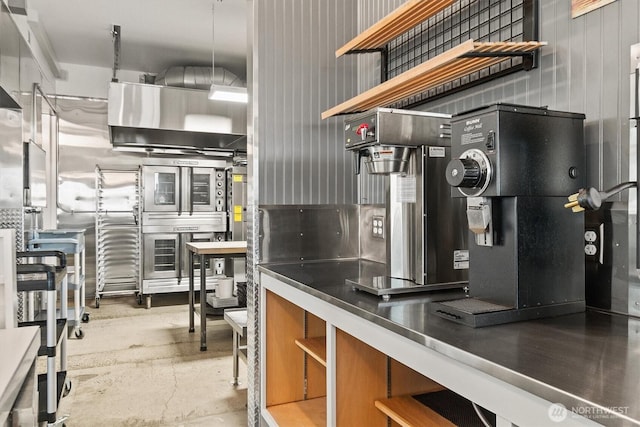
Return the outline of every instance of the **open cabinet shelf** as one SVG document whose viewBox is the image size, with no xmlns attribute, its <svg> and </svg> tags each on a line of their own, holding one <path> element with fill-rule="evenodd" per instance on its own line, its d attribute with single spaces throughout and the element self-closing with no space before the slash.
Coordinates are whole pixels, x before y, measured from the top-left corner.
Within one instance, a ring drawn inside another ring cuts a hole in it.
<svg viewBox="0 0 640 427">
<path fill-rule="evenodd" d="M 336 58 L 348 53 L 354 53 L 378 50 L 382 48 L 390 41 L 414 27 L 452 4 L 455 0 L 410 0 L 405 3 L 347 43 L 336 51 Z"/>
<path fill-rule="evenodd" d="M 422 404 L 410 396 L 399 396 L 391 398 L 378 400 L 375 401 L 375 407 L 401 426 L 403 427 L 450 426 L 456 426 L 445 418 L 428 407 Z"/>
<path fill-rule="evenodd" d="M 317 398 L 287 403 L 278 405 L 270 406 L 269 411 L 274 420 L 281 426 L 294 426 L 298 427 L 317 426 L 326 426 L 327 420 L 327 411 L 326 396 Z"/>
<path fill-rule="evenodd" d="M 265 330 L 266 335 L 264 335 L 266 392 L 265 399 L 266 409 L 279 426 L 327 426 L 326 341 L 324 335 L 326 331 L 326 322 L 285 299 L 267 290 L 264 307 L 266 307 Z"/>
<path fill-rule="evenodd" d="M 316 338 L 298 339 L 295 340 L 296 345 L 301 348 L 304 352 L 312 357 L 317 361 L 323 366 L 326 367 L 326 337 L 314 337 Z"/>
<path fill-rule="evenodd" d="M 354 113 L 368 110 L 377 107 L 384 107 L 411 96 L 431 89 L 448 82 L 468 75 L 504 61 L 510 57 L 528 54 L 546 44 L 546 42 L 531 41 L 525 42 L 476 42 L 470 39 L 423 63 L 385 82 L 322 113 L 324 119 L 340 114 Z"/>
<path fill-rule="evenodd" d="M 496 425 L 496 414 L 474 404 L 473 402 L 450 390 L 444 389 L 437 391 L 430 391 L 426 393 L 406 393 L 388 398 L 375 400 L 375 407 L 394 421 L 403 427 L 442 426 L 454 426 L 458 425 L 477 426 L 486 425 L 485 420 L 488 425 Z"/>
</svg>

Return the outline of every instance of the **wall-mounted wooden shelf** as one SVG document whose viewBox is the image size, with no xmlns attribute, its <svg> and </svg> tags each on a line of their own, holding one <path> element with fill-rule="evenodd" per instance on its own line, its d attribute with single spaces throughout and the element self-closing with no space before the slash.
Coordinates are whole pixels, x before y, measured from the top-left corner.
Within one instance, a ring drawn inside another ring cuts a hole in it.
<svg viewBox="0 0 640 427">
<path fill-rule="evenodd" d="M 529 54 L 547 43 L 545 42 L 532 41 L 526 42 L 476 42 L 471 39 L 377 86 L 322 113 L 322 120 L 340 114 L 354 113 L 368 110 L 377 107 L 389 106 L 395 102 L 481 70 L 505 60 L 510 57 Z"/>
<path fill-rule="evenodd" d="M 336 52 L 336 58 L 348 53 L 356 53 L 366 51 L 378 50 L 383 47 L 390 41 L 409 30 L 450 5 L 455 1 L 453 0 L 410 0 L 373 25 L 340 48 Z"/>
<path fill-rule="evenodd" d="M 316 360 L 323 366 L 326 367 L 326 337 L 313 337 L 315 338 L 299 339 L 295 340 L 296 345 L 301 348 L 304 352 L 308 354 Z"/>
</svg>

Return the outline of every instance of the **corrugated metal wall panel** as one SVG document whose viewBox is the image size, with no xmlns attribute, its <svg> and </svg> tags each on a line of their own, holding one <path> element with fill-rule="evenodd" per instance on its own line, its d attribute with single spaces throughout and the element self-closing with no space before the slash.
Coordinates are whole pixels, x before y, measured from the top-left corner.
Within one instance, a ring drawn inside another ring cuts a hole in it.
<svg viewBox="0 0 640 427">
<path fill-rule="evenodd" d="M 366 170 L 363 164 L 361 174 L 358 178 L 358 203 L 363 204 L 383 204 L 385 201 L 385 193 L 386 183 L 388 178 L 381 176 L 369 175 Z M 377 0 L 373 1 L 360 1 L 360 5 L 358 9 L 358 32 L 362 32 L 378 21 L 379 19 L 404 3 L 404 0 Z M 360 73 L 360 77 L 358 80 L 358 93 L 361 93 L 379 84 L 381 80 L 380 54 L 376 53 L 363 54 L 357 55 L 358 61 L 358 70 L 367 70 Z"/>
<path fill-rule="evenodd" d="M 601 170 L 602 152 L 602 129 L 601 106 L 601 93 L 603 85 L 602 64 L 603 57 L 602 48 L 602 14 L 599 10 L 576 19 L 576 23 L 584 19 L 586 24 L 585 33 L 585 53 L 582 64 L 577 64 L 586 67 L 585 107 L 584 112 L 588 118 L 585 124 L 585 135 L 587 147 L 587 175 L 591 184 L 600 187 L 604 184 Z"/>
<path fill-rule="evenodd" d="M 322 111 L 355 95 L 357 90 L 357 58 L 351 55 L 336 60 L 334 51 L 356 34 L 357 1 L 270 0 L 255 2 L 254 31 L 257 36 L 258 46 L 254 53 L 260 65 L 254 80 L 260 102 L 257 106 L 258 125 L 254 137 L 259 149 L 259 204 L 340 204 L 356 202 L 356 185 L 351 158 L 343 147 L 342 118 L 335 118 L 323 121 L 319 118 Z"/>
<path fill-rule="evenodd" d="M 621 67 L 618 71 L 618 78 L 617 80 L 619 93 L 629 93 L 630 73 L 630 64 L 626 67 L 623 66 L 630 55 L 629 46 L 638 43 L 640 36 L 640 6 L 637 1 L 622 1 L 619 6 L 619 19 L 620 24 L 617 30 L 620 36 L 618 47 Z M 631 94 L 627 97 L 619 97 L 618 104 L 620 132 L 619 159 L 620 166 L 619 181 L 628 181 L 630 172 L 629 167 L 630 148 L 628 143 L 626 143 L 626 139 L 630 133 L 630 128 L 634 122 L 626 119 L 630 110 Z"/>
<path fill-rule="evenodd" d="M 260 257 L 257 242 L 260 236 L 258 206 L 265 204 L 354 204 L 357 200 L 357 182 L 353 172 L 351 157 L 344 149 L 342 117 L 321 121 L 321 112 L 357 94 L 357 57 L 352 55 L 336 60 L 334 51 L 357 34 L 357 0 L 251 0 L 248 36 L 249 47 L 248 72 L 252 102 L 249 106 L 248 165 L 248 214 L 252 225 L 248 231 L 247 281 L 248 289 L 248 425 L 255 426 L 260 425 L 260 376 L 259 367 L 260 289 L 256 267 Z"/>
<path fill-rule="evenodd" d="M 619 183 L 622 169 L 627 170 L 628 164 L 623 165 L 619 156 L 621 144 L 620 124 L 623 114 L 626 122 L 629 117 L 629 111 L 625 107 L 624 111 L 619 111 L 618 106 L 622 89 L 619 84 L 618 72 L 622 69 L 628 70 L 629 56 L 629 46 L 626 47 L 626 53 L 621 57 L 619 47 L 621 39 L 620 29 L 617 24 L 619 16 L 619 5 L 601 10 L 602 67 L 600 125 L 602 129 L 599 143 L 602 148 L 598 176 L 602 177 L 604 187 L 609 188 Z M 624 90 L 626 97 L 630 96 L 628 84 L 626 84 Z M 628 133 L 625 132 L 625 141 L 628 141 Z M 629 163 L 627 158 L 624 163 Z M 625 83 L 629 81 L 627 77 Z"/>
</svg>

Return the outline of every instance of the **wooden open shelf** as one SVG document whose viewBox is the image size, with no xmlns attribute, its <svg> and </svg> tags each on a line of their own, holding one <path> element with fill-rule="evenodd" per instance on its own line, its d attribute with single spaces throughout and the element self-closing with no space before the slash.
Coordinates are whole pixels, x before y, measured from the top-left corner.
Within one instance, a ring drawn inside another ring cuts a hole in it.
<svg viewBox="0 0 640 427">
<path fill-rule="evenodd" d="M 531 41 L 527 42 L 476 42 L 471 39 L 369 90 L 334 107 L 322 113 L 322 120 L 339 114 L 354 113 L 368 110 L 377 107 L 384 107 L 411 96 L 433 88 L 445 83 L 481 70 L 505 60 L 512 56 L 520 55 L 531 52 L 547 44 L 546 42 Z"/>
<path fill-rule="evenodd" d="M 380 49 L 390 41 L 414 27 L 452 4 L 454 0 L 410 0 L 373 25 L 340 48 L 335 53 L 337 58 L 347 53 Z"/>
<path fill-rule="evenodd" d="M 375 407 L 377 408 L 394 421 L 403 427 L 442 426 L 448 426 L 455 427 L 455 425 L 428 407 L 422 404 L 410 396 L 400 396 L 387 399 L 375 400 Z"/>
<path fill-rule="evenodd" d="M 314 399 L 304 400 L 283 404 L 267 407 L 270 413 L 279 426 L 294 426 L 298 427 L 315 426 L 326 426 L 327 420 L 327 412 L 326 397 L 320 397 Z"/>
<path fill-rule="evenodd" d="M 316 338 L 298 339 L 295 340 L 296 345 L 301 348 L 304 352 L 308 354 L 316 360 L 323 366 L 326 367 L 326 337 L 314 337 Z"/>
</svg>

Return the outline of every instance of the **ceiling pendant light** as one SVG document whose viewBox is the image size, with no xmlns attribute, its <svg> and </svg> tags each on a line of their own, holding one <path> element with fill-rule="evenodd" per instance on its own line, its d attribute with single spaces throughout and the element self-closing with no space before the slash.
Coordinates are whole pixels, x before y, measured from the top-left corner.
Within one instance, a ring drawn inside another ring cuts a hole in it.
<svg viewBox="0 0 640 427">
<path fill-rule="evenodd" d="M 225 101 L 243 103 L 248 103 L 248 95 L 246 87 L 233 86 L 217 85 L 215 83 L 215 0 L 212 5 L 212 82 L 209 91 L 208 98 L 211 100 Z M 223 0 L 216 0 L 221 2 Z"/>
</svg>

